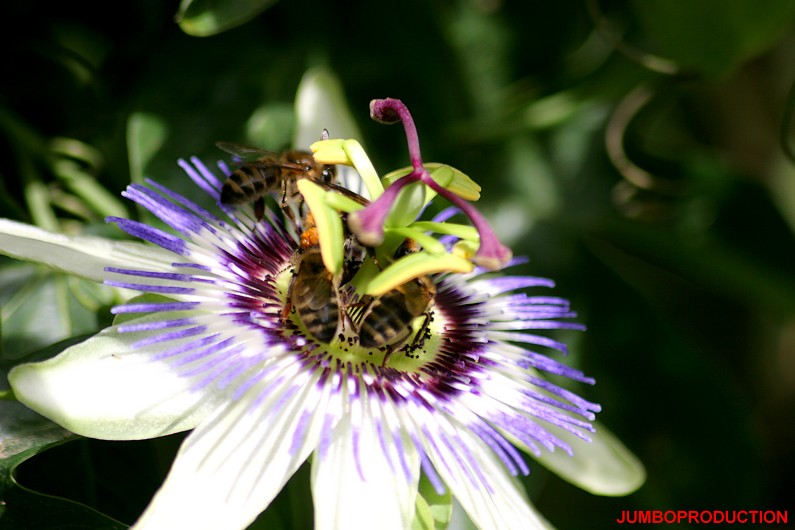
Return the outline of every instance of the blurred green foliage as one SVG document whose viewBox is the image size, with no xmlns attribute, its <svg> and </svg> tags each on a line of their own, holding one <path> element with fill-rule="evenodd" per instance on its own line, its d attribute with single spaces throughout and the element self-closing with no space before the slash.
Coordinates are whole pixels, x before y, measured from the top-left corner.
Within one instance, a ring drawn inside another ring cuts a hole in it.
<svg viewBox="0 0 795 530">
<path fill-rule="evenodd" d="M 791 509 L 795 472 L 795 171 L 781 146 L 793 143 L 793 125 L 787 116 L 795 73 L 794 3 L 789 0 L 692 1 L 683 0 L 526 2 L 515 0 L 404 1 L 385 8 L 376 3 L 238 1 L 168 2 L 145 0 L 98 10 L 93 4 L 4 2 L 0 9 L 1 19 L 24 32 L 2 32 L 4 81 L 0 87 L 0 215 L 55 230 L 122 236 L 102 223 L 103 216 L 131 209 L 117 195 L 132 180 L 152 177 L 182 193 L 197 194 L 173 162 L 180 157 L 220 158 L 213 142 L 226 139 L 279 150 L 290 140 L 294 90 L 306 69 L 323 65 L 338 74 L 364 137 L 362 141 L 381 172 L 408 165 L 401 131 L 368 121 L 368 101 L 380 97 L 400 97 L 416 116 L 425 160 L 450 163 L 483 185 L 482 206 L 516 254 L 532 257 L 523 272 L 555 278 L 590 330 L 574 339 L 570 360 L 598 380 L 596 387 L 577 389 L 604 406 L 600 417 L 641 459 L 648 469 L 648 483 L 629 498 L 597 498 L 564 483 L 536 464 L 526 484 L 540 511 L 559 528 L 607 527 L 625 509 Z M 107 322 L 107 293 L 80 288 L 81 299 L 66 294 L 73 286 L 7 259 L 0 261 L 3 365 L 49 344 L 97 329 Z M 74 461 L 70 443 L 47 452 L 48 467 L 20 467 L 20 483 L 65 498 L 90 488 L 79 500 L 127 524 L 134 520 L 160 479 L 144 476 L 136 496 L 119 487 L 137 480 L 120 458 L 103 459 L 111 443 L 92 442 L 79 457 L 92 483 L 75 488 L 83 473 L 57 480 L 58 457 Z M 52 299 L 48 310 L 70 315 L 42 334 L 30 303 Z M 131 455 L 172 454 L 176 442 L 169 438 L 165 450 L 151 442 L 124 445 Z M 288 490 L 276 504 L 293 514 L 296 495 Z M 135 502 L 103 502 L 121 495 Z"/>
</svg>

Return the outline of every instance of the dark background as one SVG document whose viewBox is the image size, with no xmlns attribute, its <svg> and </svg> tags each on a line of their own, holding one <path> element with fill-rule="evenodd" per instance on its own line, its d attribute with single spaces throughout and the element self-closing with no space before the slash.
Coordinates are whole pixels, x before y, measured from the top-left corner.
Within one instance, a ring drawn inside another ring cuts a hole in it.
<svg viewBox="0 0 795 530">
<path fill-rule="evenodd" d="M 145 174 L 180 190 L 191 189 L 173 161 L 195 154 L 210 160 L 221 155 L 212 145 L 220 139 L 250 143 L 245 124 L 256 108 L 273 116 L 288 116 L 297 84 L 309 66 L 327 66 L 339 76 L 373 162 L 381 172 L 408 164 L 402 131 L 369 121 L 368 102 L 375 97 L 401 97 L 417 121 L 425 159 L 446 162 L 465 171 L 483 186 L 482 207 L 516 253 L 532 258 L 522 272 L 556 279 L 559 294 L 569 297 L 589 331 L 560 335 L 573 347 L 569 361 L 597 379 L 597 386 L 576 389 L 604 407 L 599 417 L 647 466 L 647 484 L 627 498 L 606 498 L 584 493 L 535 464 L 527 485 L 537 507 L 558 529 L 609 527 L 623 509 L 790 509 L 795 489 L 795 169 L 792 156 L 792 85 L 795 80 L 794 4 L 787 0 L 766 2 L 764 10 L 754 1 L 544 2 L 509 0 L 395 2 L 386 10 L 375 2 L 283 1 L 237 28 L 205 38 L 186 35 L 173 20 L 179 3 L 150 0 L 113 4 L 4 2 L 0 8 L 3 81 L 0 85 L 0 216 L 31 222 L 31 189 L 44 189 L 60 229 L 103 233 L 102 213 L 91 207 L 76 211 L 58 206 L 70 186 L 52 167 L 51 139 L 72 138 L 96 149 L 99 158 L 80 167 L 115 196 L 130 182 L 128 123 L 134 112 L 157 117 L 166 129 Z M 17 472 L 22 485 L 84 502 L 128 524 L 134 521 L 161 480 L 180 437 L 154 442 L 70 442 L 29 460 Z M 20 358 L 39 343 L 5 326 L 2 347 L 6 357 Z M 107 322 L 107 307 L 95 307 L 81 324 L 45 343 L 92 331 Z M 150 471 L 153 454 L 161 461 L 160 470 Z"/>
</svg>

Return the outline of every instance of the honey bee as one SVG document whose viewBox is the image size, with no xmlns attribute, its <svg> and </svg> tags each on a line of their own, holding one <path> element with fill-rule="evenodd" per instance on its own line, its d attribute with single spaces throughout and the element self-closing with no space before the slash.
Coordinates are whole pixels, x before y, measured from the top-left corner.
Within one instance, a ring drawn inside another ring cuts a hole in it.
<svg viewBox="0 0 795 530">
<path fill-rule="evenodd" d="M 301 202 L 296 183 L 299 179 L 306 178 L 332 186 L 336 173 L 335 166 L 317 163 L 311 153 L 298 150 L 294 150 L 275 153 L 254 147 L 225 142 L 216 142 L 216 146 L 239 159 L 241 163 L 222 185 L 220 203 L 232 206 L 250 202 L 254 202 L 255 215 L 258 220 L 264 216 L 264 199 L 269 194 L 279 192 L 279 205 L 287 217 L 293 218 L 293 214 L 289 206 Z"/>
<path fill-rule="evenodd" d="M 405 346 L 413 331 L 412 324 L 415 318 L 426 315 L 422 325 L 415 335 L 413 345 L 419 345 L 424 339 L 431 317 L 430 308 L 436 293 L 435 283 L 427 276 L 421 276 L 408 281 L 381 295 L 365 301 L 365 307 L 358 321 L 359 344 L 367 348 L 384 348 L 385 354 L 382 363 L 384 367 L 392 353 L 399 350 Z M 417 243 L 407 238 L 395 254 L 395 260 L 409 253 L 418 251 Z"/>
<path fill-rule="evenodd" d="M 341 324 L 339 299 L 338 295 L 339 283 L 332 273 L 326 269 L 322 259 L 319 246 L 313 246 L 298 253 L 293 274 L 287 294 L 287 302 L 282 316 L 285 320 L 293 307 L 298 317 L 305 327 L 308 333 L 320 342 L 328 344 L 337 336 Z"/>
<path fill-rule="evenodd" d="M 385 355 L 381 365 L 385 365 L 391 354 L 405 346 L 413 331 L 412 324 L 415 318 L 425 315 L 425 320 L 415 336 L 414 344 L 418 344 L 422 341 L 431 319 L 430 307 L 437 290 L 433 282 L 428 276 L 422 276 L 409 281 L 378 297 L 373 297 L 366 306 L 358 326 L 360 345 L 367 348 L 384 348 Z"/>
</svg>

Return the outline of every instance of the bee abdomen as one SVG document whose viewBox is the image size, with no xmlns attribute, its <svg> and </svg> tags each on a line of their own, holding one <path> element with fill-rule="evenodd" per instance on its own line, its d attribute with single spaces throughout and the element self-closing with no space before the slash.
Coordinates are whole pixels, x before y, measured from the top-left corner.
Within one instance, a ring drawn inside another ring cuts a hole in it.
<svg viewBox="0 0 795 530">
<path fill-rule="evenodd" d="M 316 310 L 304 309 L 298 311 L 299 317 L 309 333 L 315 337 L 318 341 L 325 343 L 329 343 L 336 337 L 339 320 L 339 308 L 335 301 L 331 300 L 322 308 Z"/>
<path fill-rule="evenodd" d="M 379 299 L 374 302 L 363 317 L 359 329 L 359 338 L 361 346 L 373 348 L 391 344 L 398 342 L 407 337 L 411 331 L 411 327 L 407 324 L 411 322 L 413 316 L 405 309 L 405 305 L 402 300 L 391 300 L 390 294 L 386 294 L 387 299 Z M 397 297 L 402 298 L 401 294 L 396 294 Z"/>
<path fill-rule="evenodd" d="M 272 191 L 276 190 L 278 182 L 276 176 L 273 172 L 267 172 L 259 168 L 248 166 L 242 166 L 231 174 L 223 184 L 221 192 L 221 203 L 230 205 L 239 204 L 255 200 Z"/>
</svg>

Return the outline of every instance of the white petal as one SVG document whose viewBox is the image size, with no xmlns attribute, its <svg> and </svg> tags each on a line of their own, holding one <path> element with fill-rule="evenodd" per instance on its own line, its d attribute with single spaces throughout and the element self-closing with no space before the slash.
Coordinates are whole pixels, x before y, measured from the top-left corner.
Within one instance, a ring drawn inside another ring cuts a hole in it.
<svg viewBox="0 0 795 530">
<path fill-rule="evenodd" d="M 475 524 L 457 500 L 453 498 L 452 513 L 446 530 L 489 530 L 488 527 L 480 527 Z M 535 526 L 520 526 L 519 530 L 538 528 L 542 528 L 548 530 L 553 530 L 556 528 L 538 512 L 532 504 L 528 504 L 530 509 L 539 523 Z M 523 489 L 523 486 L 514 479 L 517 487 Z"/>
<path fill-rule="evenodd" d="M 149 529 L 233 530 L 246 528 L 271 501 L 317 445 L 324 417 L 325 401 L 315 387 L 317 376 L 282 371 L 273 379 L 278 387 L 263 394 L 263 383 L 250 387 L 246 393 L 222 406 L 186 439 L 163 486 L 134 528 L 138 530 Z M 296 364 L 296 370 L 304 369 Z"/>
<path fill-rule="evenodd" d="M 596 432 L 588 435 L 593 439 L 590 443 L 579 438 L 568 432 L 553 426 L 548 427 L 553 434 L 571 446 L 574 454 L 570 456 L 562 451 L 544 452 L 539 456 L 533 456 L 542 464 L 565 480 L 588 492 L 599 495 L 614 496 L 628 495 L 636 490 L 645 482 L 646 474 L 644 467 L 637 457 L 633 454 L 607 429 L 602 425 L 594 423 Z"/>
<path fill-rule="evenodd" d="M 525 497 L 521 484 L 509 474 L 504 464 L 480 438 L 465 428 L 460 428 L 447 425 L 444 433 L 437 431 L 433 446 L 426 447 L 427 453 L 440 477 L 452 491 L 454 497 L 462 506 L 471 520 L 481 529 L 517 529 L 526 530 L 551 528 L 550 524 L 537 512 Z"/>
<path fill-rule="evenodd" d="M 297 119 L 297 126 L 293 146 L 302 149 L 307 149 L 311 144 L 320 140 L 323 129 L 327 129 L 332 138 L 362 138 L 359 130 L 347 106 L 341 84 L 332 72 L 324 68 L 315 68 L 306 72 L 298 88 L 295 103 Z M 366 112 L 367 107 L 363 107 L 362 111 Z"/>
<path fill-rule="evenodd" d="M 75 433 L 94 438 L 119 440 L 152 438 L 190 429 L 197 425 L 215 405 L 212 401 L 215 397 L 188 390 L 189 381 L 180 377 L 163 362 L 154 362 L 146 351 L 132 349 L 131 344 L 142 337 L 135 333 L 119 333 L 113 328 L 108 328 L 95 336 L 66 350 L 59 355 L 44 362 L 23 364 L 12 369 L 9 374 L 9 380 L 16 396 L 23 404 Z"/>
<path fill-rule="evenodd" d="M 88 236 L 70 236 L 49 232 L 33 226 L 5 219 L 0 219 L 0 252 L 15 258 L 45 264 L 57 270 L 96 281 L 102 281 L 108 276 L 104 271 L 104 267 L 135 268 L 162 270 L 170 269 L 170 263 L 174 261 L 174 255 L 161 249 L 140 243 L 118 241 Z"/>
<path fill-rule="evenodd" d="M 316 454 L 312 464 L 312 487 L 315 509 L 315 530 L 368 530 L 374 528 L 381 530 L 399 530 L 410 528 L 414 516 L 419 477 L 419 455 L 412 442 L 405 440 L 399 445 L 394 444 L 385 417 L 388 411 L 369 409 L 380 405 L 377 399 L 367 399 L 366 390 L 360 389 L 360 398 L 352 403 L 350 413 L 346 414 L 333 433 L 331 442 L 325 453 Z M 376 431 L 377 421 L 385 427 L 380 438 Z M 403 456 L 405 466 L 398 461 Z"/>
</svg>

